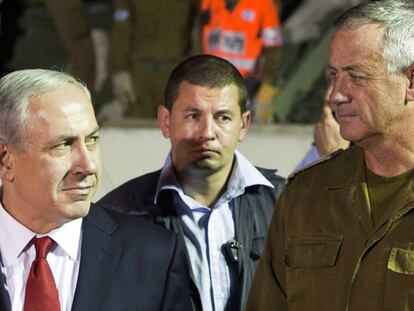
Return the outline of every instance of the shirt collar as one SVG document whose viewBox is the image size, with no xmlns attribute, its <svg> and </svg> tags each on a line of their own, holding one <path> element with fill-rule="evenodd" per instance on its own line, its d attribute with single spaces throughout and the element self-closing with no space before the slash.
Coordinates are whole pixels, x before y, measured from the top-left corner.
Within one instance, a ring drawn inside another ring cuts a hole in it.
<svg viewBox="0 0 414 311">
<path fill-rule="evenodd" d="M 227 191 L 231 197 L 235 197 L 240 195 L 244 193 L 245 189 L 252 186 L 261 185 L 273 188 L 275 187 L 259 172 L 257 168 L 248 161 L 240 152 L 236 150 L 235 153 L 235 162 L 230 179 L 228 184 Z"/>
<path fill-rule="evenodd" d="M 247 187 L 258 185 L 262 185 L 273 188 L 275 187 L 259 172 L 257 168 L 248 161 L 237 149 L 235 152 L 235 164 L 234 164 L 227 188 L 227 194 L 232 198 L 243 194 Z M 162 168 L 158 182 L 154 202 L 156 204 L 159 193 L 164 190 L 169 189 L 175 190 L 180 194 L 182 191 L 181 187 L 175 175 L 171 157 L 171 153 L 169 153 Z"/>
<path fill-rule="evenodd" d="M 158 203 L 157 202 L 158 196 L 161 191 L 168 189 L 172 189 L 177 191 L 178 192 L 182 192 L 181 186 L 180 186 L 175 174 L 172 162 L 172 160 L 171 151 L 167 156 L 161 171 L 160 176 L 158 180 L 157 186 L 154 199 L 154 204 Z"/>
<path fill-rule="evenodd" d="M 0 201 L 0 247 L 3 266 L 8 266 L 12 264 L 22 252 L 33 237 L 37 236 L 41 237 L 46 235 L 52 238 L 63 250 L 63 251 L 75 261 L 79 259 L 78 255 L 82 222 L 82 218 L 71 221 L 55 229 L 44 235 L 34 233 L 16 220 L 6 211 Z"/>
<path fill-rule="evenodd" d="M 77 219 L 73 220 L 64 224 L 58 228 L 57 228 L 46 234 L 50 237 L 60 246 L 67 255 L 71 257 L 71 259 L 75 261 L 79 260 L 79 254 L 81 237 L 82 217 Z"/>
</svg>

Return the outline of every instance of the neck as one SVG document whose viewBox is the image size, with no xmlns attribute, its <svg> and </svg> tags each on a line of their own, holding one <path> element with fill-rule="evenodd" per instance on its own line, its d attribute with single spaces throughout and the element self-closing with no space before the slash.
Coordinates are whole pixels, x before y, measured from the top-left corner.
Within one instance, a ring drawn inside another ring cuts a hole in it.
<svg viewBox="0 0 414 311">
<path fill-rule="evenodd" d="M 403 173 L 414 169 L 414 142 L 412 138 L 412 131 L 406 131 L 403 135 L 385 138 L 381 138 L 364 146 L 364 153 L 367 166 L 371 171 L 380 176 L 390 177 L 399 175 Z"/>
<path fill-rule="evenodd" d="M 15 195 L 10 195 L 10 192 L 5 189 L 1 200 L 2 205 L 5 211 L 18 222 L 33 232 L 39 234 L 46 234 L 55 229 L 64 223 L 57 223 L 51 220 L 45 218 L 35 217 L 28 212 L 27 209 L 23 208 L 24 204 L 14 199 Z M 3 187 L 7 187 L 4 184 Z"/>
<path fill-rule="evenodd" d="M 178 179 L 185 194 L 191 197 L 198 202 L 203 205 L 211 208 L 214 204 L 220 197 L 225 190 L 229 178 L 231 173 L 232 165 L 229 166 L 220 170 L 216 172 L 205 175 L 200 174 L 200 172 L 194 172 L 190 170 L 188 171 L 186 170 L 178 174 Z"/>
</svg>

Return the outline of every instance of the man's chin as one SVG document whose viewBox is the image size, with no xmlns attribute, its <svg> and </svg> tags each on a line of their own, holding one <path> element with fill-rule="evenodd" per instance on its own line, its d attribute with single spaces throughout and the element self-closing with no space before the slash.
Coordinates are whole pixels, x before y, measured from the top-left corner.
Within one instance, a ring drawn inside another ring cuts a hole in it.
<svg viewBox="0 0 414 311">
<path fill-rule="evenodd" d="M 78 218 L 82 218 L 86 216 L 89 212 L 90 211 L 91 203 L 90 201 L 77 201 L 79 202 L 72 203 L 72 205 L 70 209 L 68 211 L 69 217 L 73 220 Z"/>
<path fill-rule="evenodd" d="M 209 172 L 215 172 L 219 170 L 220 168 L 220 166 L 218 162 L 211 159 L 201 159 L 199 160 L 194 162 L 193 165 L 194 168 L 200 171 Z"/>
</svg>

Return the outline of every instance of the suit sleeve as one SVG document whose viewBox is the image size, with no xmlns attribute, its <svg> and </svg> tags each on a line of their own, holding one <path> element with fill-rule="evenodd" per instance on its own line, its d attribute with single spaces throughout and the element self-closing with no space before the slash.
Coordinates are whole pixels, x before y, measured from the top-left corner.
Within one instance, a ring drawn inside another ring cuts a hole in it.
<svg viewBox="0 0 414 311">
<path fill-rule="evenodd" d="M 184 241 L 176 234 L 175 240 L 176 244 L 169 268 L 163 299 L 162 308 L 163 311 L 192 311 L 192 306 L 190 296 L 190 282 L 189 265 L 186 257 Z"/>
<path fill-rule="evenodd" d="M 273 310 L 284 311 L 288 311 L 286 292 L 286 266 L 284 262 L 284 223 L 285 191 L 279 199 L 272 218 L 267 238 L 264 252 L 259 262 L 248 299 L 246 311 L 269 311 Z"/>
</svg>

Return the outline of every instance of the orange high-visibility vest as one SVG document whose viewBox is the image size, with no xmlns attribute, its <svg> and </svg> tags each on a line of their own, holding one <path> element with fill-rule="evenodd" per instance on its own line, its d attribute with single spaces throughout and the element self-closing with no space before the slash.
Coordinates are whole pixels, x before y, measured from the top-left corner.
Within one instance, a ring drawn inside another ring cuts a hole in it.
<svg viewBox="0 0 414 311">
<path fill-rule="evenodd" d="M 253 72 L 257 60 L 263 47 L 273 47 L 282 45 L 281 25 L 278 16 L 277 8 L 272 0 L 239 0 L 234 9 L 230 12 L 226 7 L 225 0 L 202 0 L 201 6 L 203 18 L 202 39 L 202 43 L 203 53 L 210 54 L 226 59 L 232 63 L 240 72 L 245 78 Z"/>
</svg>

